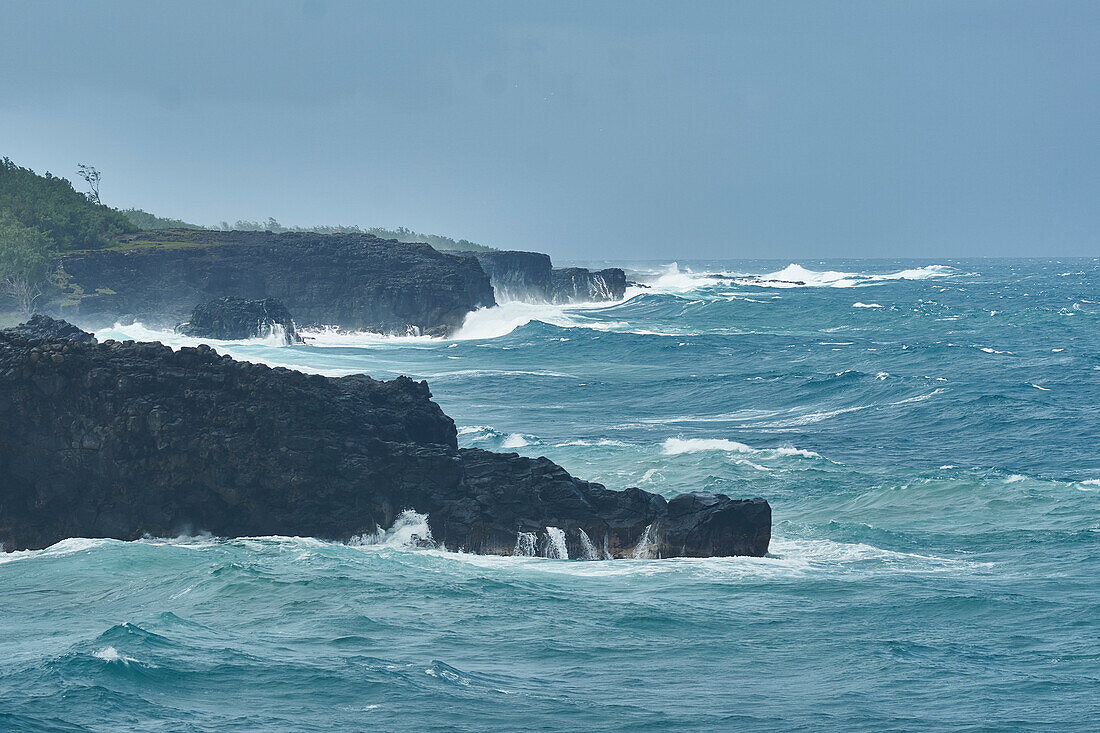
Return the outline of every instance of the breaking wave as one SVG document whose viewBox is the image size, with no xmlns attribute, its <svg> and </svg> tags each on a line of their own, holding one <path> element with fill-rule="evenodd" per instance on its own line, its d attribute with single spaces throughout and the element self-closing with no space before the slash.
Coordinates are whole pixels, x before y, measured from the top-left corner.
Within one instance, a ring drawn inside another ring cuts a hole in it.
<svg viewBox="0 0 1100 733">
<path fill-rule="evenodd" d="M 808 458 L 821 458 L 820 454 L 812 451 L 796 448 L 792 446 L 782 446 L 777 448 L 765 449 L 753 448 L 743 443 L 724 439 L 694 439 L 668 438 L 661 444 L 662 452 L 667 455 L 676 455 L 709 451 L 716 451 L 747 454 L 759 454 L 777 456 L 796 456 Z"/>
</svg>

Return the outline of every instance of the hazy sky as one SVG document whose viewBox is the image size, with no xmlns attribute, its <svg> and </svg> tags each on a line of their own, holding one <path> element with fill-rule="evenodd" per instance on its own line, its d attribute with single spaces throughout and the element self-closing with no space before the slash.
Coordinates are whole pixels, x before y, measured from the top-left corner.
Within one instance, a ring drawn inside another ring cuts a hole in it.
<svg viewBox="0 0 1100 733">
<path fill-rule="evenodd" d="M 34 169 L 72 178 L 80 161 L 101 168 L 103 201 L 203 223 L 274 216 L 285 224 L 344 223 L 412 228 L 568 258 L 648 258 L 1031 255 L 1100 255 L 1100 2 L 923 1 L 821 2 L 330 2 L 0 2 L 0 153 Z"/>
</svg>

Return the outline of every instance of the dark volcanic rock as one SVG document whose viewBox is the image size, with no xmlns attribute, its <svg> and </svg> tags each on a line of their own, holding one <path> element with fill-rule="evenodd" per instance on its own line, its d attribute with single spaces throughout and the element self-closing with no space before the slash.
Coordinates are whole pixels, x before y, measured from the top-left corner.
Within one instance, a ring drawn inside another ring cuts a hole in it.
<svg viewBox="0 0 1100 733">
<path fill-rule="evenodd" d="M 550 256 L 541 253 L 514 251 L 495 251 L 491 252 L 478 252 L 473 255 L 490 278 L 497 301 L 549 302 L 552 300 L 552 266 Z"/>
<path fill-rule="evenodd" d="M 442 253 L 425 244 L 407 244 L 362 234 L 336 234 L 160 230 L 127 237 L 125 248 L 71 253 L 62 257 L 63 268 L 78 304 L 66 312 L 90 322 L 137 318 L 148 324 L 171 327 L 186 319 L 196 305 L 221 297 L 275 298 L 283 302 L 301 326 L 333 325 L 342 328 L 402 333 L 447 334 L 457 329 L 471 310 L 495 304 L 489 279 L 474 258 Z"/>
<path fill-rule="evenodd" d="M 624 271 L 616 267 L 594 271 L 578 267 L 553 269 L 550 256 L 539 253 L 515 251 L 472 252 L 468 256 L 476 258 L 490 278 L 498 301 L 515 301 L 564 303 L 619 300 L 623 297 L 627 283 Z"/>
<path fill-rule="evenodd" d="M 86 343 L 94 343 L 96 340 L 94 336 L 65 321 L 56 320 L 41 314 L 36 314 L 26 322 L 8 330 L 7 333 L 29 341 L 48 340 L 62 340 L 69 339 Z"/>
<path fill-rule="evenodd" d="M 627 282 L 624 271 L 619 268 L 609 268 L 597 271 L 574 267 L 572 268 L 555 268 L 552 272 L 553 301 L 557 303 L 619 300 L 623 298 Z"/>
<path fill-rule="evenodd" d="M 548 459 L 457 449 L 455 425 L 432 400 L 427 385 L 403 377 L 384 383 L 359 375 L 333 379 L 235 361 L 204 346 L 174 350 L 156 343 L 98 343 L 71 337 L 41 337 L 45 333 L 68 333 L 67 324 L 38 319 L 28 326 L 0 332 L 0 540 L 7 550 L 44 547 L 67 537 L 113 537 L 121 540 L 207 530 L 219 536 L 304 535 L 343 540 L 390 526 L 404 509 L 426 514 L 435 539 L 449 549 L 510 554 L 517 549 L 557 556 L 563 540 L 570 557 L 764 555 L 770 538 L 770 509 L 764 500 L 736 501 L 714 494 L 693 494 L 669 500 L 634 488 L 619 493 L 573 477 Z"/>
<path fill-rule="evenodd" d="M 182 324 L 178 330 L 182 333 L 196 337 L 226 340 L 237 340 L 268 336 L 274 333 L 282 333 L 287 344 L 301 343 L 289 311 L 280 301 L 273 299 L 248 299 L 225 297 L 199 305 L 193 311 L 189 322 Z"/>
</svg>

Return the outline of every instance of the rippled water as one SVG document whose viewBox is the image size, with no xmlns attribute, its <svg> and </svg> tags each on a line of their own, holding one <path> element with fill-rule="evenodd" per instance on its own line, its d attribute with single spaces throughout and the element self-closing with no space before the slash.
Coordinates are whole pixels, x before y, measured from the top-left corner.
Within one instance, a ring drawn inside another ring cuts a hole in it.
<svg viewBox="0 0 1100 733">
<path fill-rule="evenodd" d="M 457 339 L 443 340 L 317 333 L 308 347 L 255 342 L 218 345 L 233 356 L 335 375 L 357 372 L 428 379 L 437 400 L 460 427 L 461 444 L 549 457 L 583 478 L 671 494 L 700 488 L 770 499 L 776 516 L 769 558 L 595 562 L 468 556 L 407 547 L 422 517 L 353 546 L 296 538 L 148 541 L 68 540 L 48 550 L 0 555 L 0 730 L 775 730 L 1091 730 L 1100 708 L 1100 261 L 716 262 L 634 266 L 651 287 L 631 290 L 625 303 L 570 308 L 514 303 L 472 315 Z M 98 336 L 190 341 L 128 325 Z"/>
</svg>

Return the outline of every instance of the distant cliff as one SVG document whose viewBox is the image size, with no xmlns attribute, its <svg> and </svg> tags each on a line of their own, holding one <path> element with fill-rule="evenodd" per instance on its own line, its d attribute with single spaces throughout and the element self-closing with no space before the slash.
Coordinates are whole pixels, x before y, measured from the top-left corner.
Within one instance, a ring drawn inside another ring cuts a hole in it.
<svg viewBox="0 0 1100 733">
<path fill-rule="evenodd" d="M 157 325 L 172 326 L 187 319 L 195 305 L 226 296 L 254 299 L 275 298 L 284 302 L 299 326 L 323 325 L 387 332 L 446 335 L 457 329 L 471 310 L 496 304 L 488 277 L 474 258 L 440 252 L 427 245 L 382 240 L 367 234 L 335 234 L 161 230 L 124 237 L 117 248 L 66 254 L 61 258 L 72 304 L 63 311 L 67 316 L 94 323 L 133 318 Z"/>
<path fill-rule="evenodd" d="M 624 271 L 619 268 L 609 268 L 597 271 L 574 267 L 572 268 L 557 268 L 552 271 L 553 301 L 559 303 L 605 301 L 618 300 L 624 298 L 626 279 Z"/>
<path fill-rule="evenodd" d="M 497 301 L 516 301 L 565 303 L 620 300 L 624 297 L 626 282 L 625 273 L 619 268 L 591 271 L 585 268 L 553 268 L 551 259 L 547 254 L 519 251 L 495 251 L 473 254 L 490 277 Z"/>
<path fill-rule="evenodd" d="M 770 540 L 771 509 L 763 498 L 741 501 L 709 493 L 685 494 L 671 500 L 636 489 L 614 491 L 573 477 L 552 461 L 457 448 L 455 425 L 432 400 L 427 385 L 403 377 L 383 383 L 361 375 L 331 378 L 236 361 L 205 346 L 175 350 L 157 343 L 100 343 L 65 323 L 38 316 L 22 328 L 0 331 L 0 541 L 7 550 L 45 547 L 67 537 L 109 537 L 123 539 L 207 531 L 219 536 L 303 535 L 340 540 L 390 527 L 405 509 L 427 515 L 434 540 L 449 549 L 498 554 L 528 554 L 580 558 L 764 555 Z"/>
</svg>

